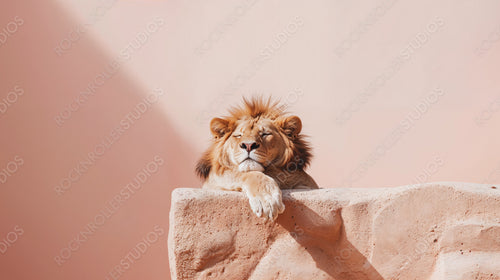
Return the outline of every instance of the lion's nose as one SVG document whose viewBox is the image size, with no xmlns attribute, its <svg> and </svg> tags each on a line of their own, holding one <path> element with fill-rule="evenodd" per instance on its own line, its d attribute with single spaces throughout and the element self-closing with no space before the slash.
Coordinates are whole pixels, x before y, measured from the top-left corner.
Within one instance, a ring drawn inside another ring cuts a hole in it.
<svg viewBox="0 0 500 280">
<path fill-rule="evenodd" d="M 257 149 L 260 145 L 255 142 L 243 142 L 240 146 L 241 148 L 246 150 L 248 152 L 253 151 L 251 150 Z"/>
</svg>

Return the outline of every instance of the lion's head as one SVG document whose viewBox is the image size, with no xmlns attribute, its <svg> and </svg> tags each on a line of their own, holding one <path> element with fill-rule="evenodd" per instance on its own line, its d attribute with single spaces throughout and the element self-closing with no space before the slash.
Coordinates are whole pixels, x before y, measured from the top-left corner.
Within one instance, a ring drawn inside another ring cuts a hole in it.
<svg viewBox="0 0 500 280">
<path fill-rule="evenodd" d="M 309 164 L 311 156 L 309 145 L 301 134 L 302 123 L 299 117 L 286 114 L 278 102 L 265 101 L 261 99 L 255 98 L 251 100 L 244 99 L 243 107 L 231 108 L 229 116 L 222 118 L 215 118 L 210 121 L 210 128 L 214 139 L 210 147 L 199 161 L 196 168 L 196 172 L 202 179 L 206 179 L 211 172 L 221 173 L 228 169 L 241 172 L 254 171 L 264 171 L 270 167 L 283 169 L 293 161 L 295 168 L 302 169 Z"/>
</svg>

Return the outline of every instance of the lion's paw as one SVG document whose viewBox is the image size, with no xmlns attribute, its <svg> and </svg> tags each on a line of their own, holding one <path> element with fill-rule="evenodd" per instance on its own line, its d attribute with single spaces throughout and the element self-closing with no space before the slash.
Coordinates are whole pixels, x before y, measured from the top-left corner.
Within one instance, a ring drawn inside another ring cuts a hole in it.
<svg viewBox="0 0 500 280">
<path fill-rule="evenodd" d="M 278 186 L 274 181 L 268 183 L 262 188 L 254 195 L 248 194 L 250 206 L 252 210 L 258 217 L 262 217 L 274 221 L 278 215 L 284 212 L 285 206 L 282 200 L 282 195 L 281 191 Z"/>
</svg>

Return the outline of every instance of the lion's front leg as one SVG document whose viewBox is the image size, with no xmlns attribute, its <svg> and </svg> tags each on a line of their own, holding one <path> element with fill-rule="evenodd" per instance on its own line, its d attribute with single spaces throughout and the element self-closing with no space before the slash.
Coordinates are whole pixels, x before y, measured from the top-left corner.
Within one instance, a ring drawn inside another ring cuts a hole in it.
<svg viewBox="0 0 500 280">
<path fill-rule="evenodd" d="M 243 183 L 242 190 L 247 196 L 249 199 L 250 206 L 253 212 L 259 217 L 269 218 L 271 220 L 275 220 L 279 214 L 283 213 L 285 207 L 283 203 L 281 190 L 275 180 L 261 172 L 255 171 L 241 173 L 241 178 Z"/>
</svg>

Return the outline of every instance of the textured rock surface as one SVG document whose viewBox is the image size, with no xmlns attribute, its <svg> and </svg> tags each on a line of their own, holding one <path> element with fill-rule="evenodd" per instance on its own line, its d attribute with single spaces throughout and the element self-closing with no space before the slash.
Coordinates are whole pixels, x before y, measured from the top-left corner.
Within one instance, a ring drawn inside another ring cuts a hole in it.
<svg viewBox="0 0 500 280">
<path fill-rule="evenodd" d="M 176 189 L 173 194 L 170 216 L 169 249 L 170 266 L 173 279 L 430 279 L 500 279 L 500 186 L 458 183 L 438 183 L 381 189 L 324 189 L 309 191 L 282 191 L 286 209 L 275 222 L 268 222 L 258 218 L 251 212 L 246 198 L 241 193 L 195 189 Z"/>
</svg>

